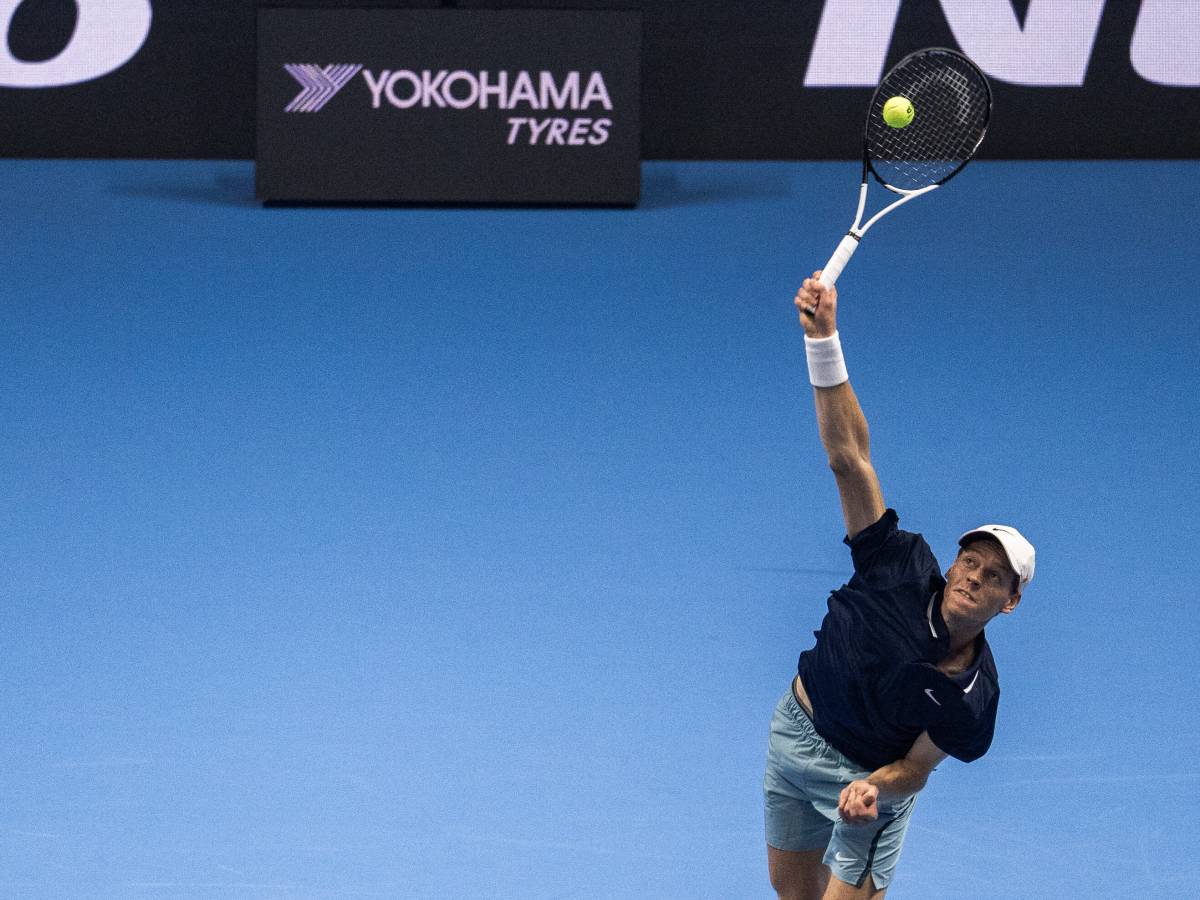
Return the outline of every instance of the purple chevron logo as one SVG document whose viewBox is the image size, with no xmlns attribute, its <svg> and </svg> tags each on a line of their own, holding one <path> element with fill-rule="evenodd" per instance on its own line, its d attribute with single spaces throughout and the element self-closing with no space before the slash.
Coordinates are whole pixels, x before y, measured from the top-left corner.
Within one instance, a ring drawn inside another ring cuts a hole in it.
<svg viewBox="0 0 1200 900">
<path fill-rule="evenodd" d="M 318 112 L 363 68 L 361 64 L 332 64 L 324 67 L 314 64 L 285 64 L 284 68 L 304 89 L 285 107 L 285 112 Z"/>
</svg>

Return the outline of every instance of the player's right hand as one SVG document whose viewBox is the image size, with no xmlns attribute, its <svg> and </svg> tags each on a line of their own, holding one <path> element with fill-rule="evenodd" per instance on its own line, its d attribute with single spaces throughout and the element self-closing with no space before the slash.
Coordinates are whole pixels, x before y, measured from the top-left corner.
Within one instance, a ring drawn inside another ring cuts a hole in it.
<svg viewBox="0 0 1200 900">
<path fill-rule="evenodd" d="M 804 280 L 793 302 L 798 309 L 801 323 L 807 337 L 818 338 L 829 337 L 837 331 L 836 318 L 837 294 L 836 287 L 827 287 L 818 283 L 822 271 L 816 270 L 811 277 Z"/>
</svg>

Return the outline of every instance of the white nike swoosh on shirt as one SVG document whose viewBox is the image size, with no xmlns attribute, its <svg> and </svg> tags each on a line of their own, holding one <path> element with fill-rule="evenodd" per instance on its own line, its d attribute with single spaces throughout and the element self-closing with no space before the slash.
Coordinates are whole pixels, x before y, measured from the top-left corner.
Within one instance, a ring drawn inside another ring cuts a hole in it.
<svg viewBox="0 0 1200 900">
<path fill-rule="evenodd" d="M 843 856 L 839 851 L 835 855 L 835 860 L 839 862 L 855 862 L 855 858 Z"/>
<path fill-rule="evenodd" d="M 969 693 L 974 686 L 979 676 L 979 671 L 978 669 L 971 682 L 964 690 L 964 694 Z"/>
<path fill-rule="evenodd" d="M 932 689 L 925 689 L 925 692 L 932 701 L 936 704 L 940 706 L 942 705 L 933 694 Z"/>
</svg>

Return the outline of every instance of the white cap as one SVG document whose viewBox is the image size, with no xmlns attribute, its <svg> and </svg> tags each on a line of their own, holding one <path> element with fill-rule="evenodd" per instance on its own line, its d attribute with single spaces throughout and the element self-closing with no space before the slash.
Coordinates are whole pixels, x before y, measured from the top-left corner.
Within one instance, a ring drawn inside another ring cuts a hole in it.
<svg viewBox="0 0 1200 900">
<path fill-rule="evenodd" d="M 1033 577 L 1035 568 L 1035 549 L 1015 528 L 994 524 L 986 524 L 965 533 L 959 538 L 959 546 L 964 545 L 968 540 L 977 536 L 989 537 L 998 541 L 1002 547 L 1010 565 L 1019 577 L 1019 589 L 1023 590 Z"/>
</svg>

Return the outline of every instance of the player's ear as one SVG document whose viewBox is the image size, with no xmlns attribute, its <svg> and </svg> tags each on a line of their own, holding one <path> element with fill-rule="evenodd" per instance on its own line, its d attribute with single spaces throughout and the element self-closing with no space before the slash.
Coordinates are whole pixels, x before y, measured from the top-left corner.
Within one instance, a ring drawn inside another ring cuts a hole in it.
<svg viewBox="0 0 1200 900">
<path fill-rule="evenodd" d="M 1012 593 L 1002 608 L 1001 606 L 1000 612 L 1004 614 L 1009 614 L 1013 612 L 1021 600 L 1021 594 L 1019 591 Z"/>
</svg>

